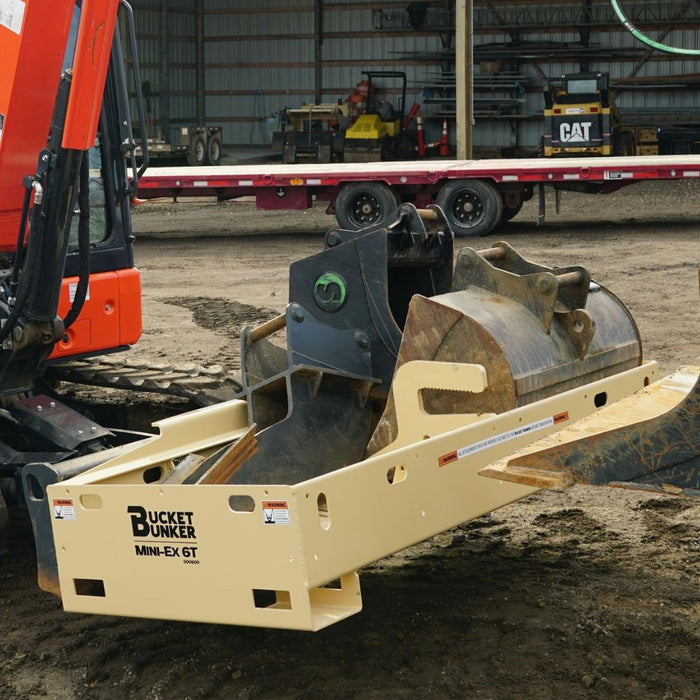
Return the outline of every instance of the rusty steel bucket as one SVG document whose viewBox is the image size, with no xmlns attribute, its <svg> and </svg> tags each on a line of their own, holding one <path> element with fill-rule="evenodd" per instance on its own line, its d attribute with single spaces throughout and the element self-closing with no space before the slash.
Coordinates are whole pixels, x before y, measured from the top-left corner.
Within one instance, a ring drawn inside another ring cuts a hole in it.
<svg viewBox="0 0 700 700">
<path fill-rule="evenodd" d="M 428 413 L 500 413 L 640 365 L 642 360 L 641 340 L 635 322 L 623 303 L 607 289 L 591 280 L 590 274 L 583 267 L 549 268 L 527 261 L 506 243 L 498 243 L 492 248 L 478 252 L 470 248 L 461 249 L 456 261 L 452 289 L 449 293 L 431 297 L 414 296 L 410 305 L 396 366 L 414 360 L 430 360 L 484 365 L 489 387 L 482 393 L 438 390 L 423 390 L 423 406 Z M 368 447 L 368 453 L 372 454 L 392 442 L 396 435 L 395 399 L 391 396 Z"/>
</svg>

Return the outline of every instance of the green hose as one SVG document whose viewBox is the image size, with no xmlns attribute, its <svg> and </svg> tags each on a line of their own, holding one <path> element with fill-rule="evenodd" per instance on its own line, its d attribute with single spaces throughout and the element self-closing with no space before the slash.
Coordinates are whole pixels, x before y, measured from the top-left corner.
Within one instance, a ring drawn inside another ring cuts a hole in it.
<svg viewBox="0 0 700 700">
<path fill-rule="evenodd" d="M 670 46 L 657 42 L 642 34 L 629 20 L 621 9 L 617 0 L 611 0 L 611 4 L 613 9 L 624 26 L 634 37 L 647 45 L 664 52 L 683 55 L 697 56 L 700 55 L 700 50 L 696 49 L 687 49 Z"/>
</svg>

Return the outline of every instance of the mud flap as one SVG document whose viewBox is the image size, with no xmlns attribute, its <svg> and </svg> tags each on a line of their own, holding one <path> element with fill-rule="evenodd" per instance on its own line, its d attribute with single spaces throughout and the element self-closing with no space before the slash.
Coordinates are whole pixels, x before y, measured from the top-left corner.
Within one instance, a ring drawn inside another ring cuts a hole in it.
<svg viewBox="0 0 700 700">
<path fill-rule="evenodd" d="M 638 393 L 602 409 L 567 428 L 498 463 L 484 467 L 479 474 L 497 479 L 555 490 L 563 490 L 575 484 L 607 485 L 665 493 L 700 496 L 700 367 L 682 369 L 652 384 Z"/>
</svg>

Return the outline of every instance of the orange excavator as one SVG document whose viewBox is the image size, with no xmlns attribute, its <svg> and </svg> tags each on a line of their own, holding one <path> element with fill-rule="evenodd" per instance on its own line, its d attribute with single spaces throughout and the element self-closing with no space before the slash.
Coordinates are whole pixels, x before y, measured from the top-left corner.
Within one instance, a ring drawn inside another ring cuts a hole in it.
<svg viewBox="0 0 700 700">
<path fill-rule="evenodd" d="M 59 360 L 122 349 L 136 342 L 141 335 L 141 301 L 140 274 L 133 261 L 130 208 L 139 175 L 138 169 L 127 172 L 125 154 L 134 147 L 126 95 L 121 47 L 116 28 L 119 0 L 87 0 L 77 5 L 73 0 L 9 0 L 0 12 L 0 56 L 3 67 L 0 77 L 0 396 L 0 481 L 5 495 L 12 497 L 17 490 L 17 476 L 23 465 L 37 460 L 57 462 L 119 443 L 120 438 L 79 414 L 52 394 L 43 394 L 46 369 Z M 125 16 L 131 20 L 130 7 L 124 3 Z M 133 21 L 128 21 L 133 45 Z"/>
</svg>

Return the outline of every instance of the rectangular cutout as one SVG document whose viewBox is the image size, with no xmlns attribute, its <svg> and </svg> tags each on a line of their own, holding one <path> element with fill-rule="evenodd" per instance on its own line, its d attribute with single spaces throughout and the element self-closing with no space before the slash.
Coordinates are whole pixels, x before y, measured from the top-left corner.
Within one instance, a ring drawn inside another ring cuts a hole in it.
<svg viewBox="0 0 700 700">
<path fill-rule="evenodd" d="M 106 596 L 105 592 L 104 581 L 99 579 L 74 579 L 76 595 L 81 596 L 104 597 Z"/>
<path fill-rule="evenodd" d="M 285 610 L 292 610 L 290 591 L 279 591 L 267 589 L 253 589 L 253 594 L 254 604 L 256 608 L 269 608 Z"/>
</svg>

